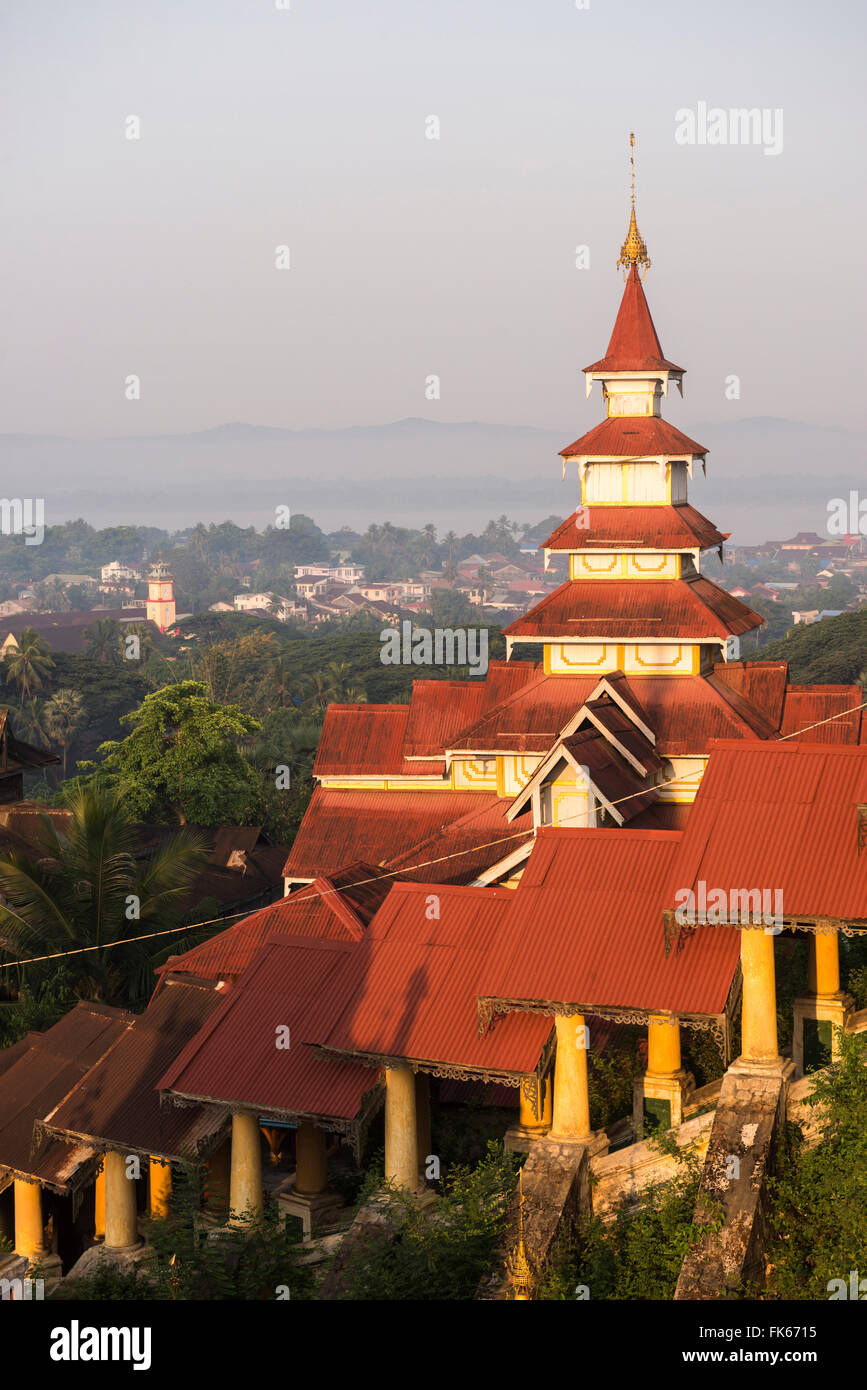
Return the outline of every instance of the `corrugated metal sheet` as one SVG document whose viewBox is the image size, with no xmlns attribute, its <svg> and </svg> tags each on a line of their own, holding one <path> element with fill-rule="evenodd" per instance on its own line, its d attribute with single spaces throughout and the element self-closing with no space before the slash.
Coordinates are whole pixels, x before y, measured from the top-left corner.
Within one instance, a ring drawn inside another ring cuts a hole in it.
<svg viewBox="0 0 867 1390">
<path fill-rule="evenodd" d="M 761 625 L 763 619 L 738 600 L 703 577 L 686 580 L 569 580 L 503 630 L 506 636 L 579 639 L 603 637 L 634 640 L 645 638 L 672 639 L 699 639 L 745 633 Z"/>
<path fill-rule="evenodd" d="M 404 756 L 409 759 L 441 757 L 450 740 L 463 728 L 475 722 L 489 710 L 533 678 L 534 668 L 531 663 L 491 661 L 484 680 L 470 679 L 463 681 L 414 681 L 403 747 Z"/>
<path fill-rule="evenodd" d="M 678 951 L 665 955 L 663 927 L 663 892 L 681 837 L 679 832 L 622 829 L 618 830 L 541 830 L 517 890 L 507 927 L 489 956 L 478 993 L 483 997 L 716 1015 L 723 1011 L 739 956 L 739 932 L 735 929 L 699 928 Z"/>
<path fill-rule="evenodd" d="M 858 804 L 867 804 L 867 749 L 861 746 L 846 748 L 791 741 L 785 743 L 721 744 L 714 746 L 666 889 L 666 907 L 675 908 L 677 890 L 693 888 L 702 880 L 710 888 L 781 890 L 785 918 L 867 920 L 867 853 L 858 853 Z"/>
<path fill-rule="evenodd" d="M 626 283 L 612 334 L 604 357 L 583 370 L 587 372 L 642 370 L 668 370 L 678 372 L 683 370 L 664 358 L 658 336 L 654 326 L 637 268 L 633 265 Z"/>
<path fill-rule="evenodd" d="M 385 868 L 392 870 L 403 869 L 415 882 L 469 884 L 482 873 L 531 838 L 532 828 L 519 833 L 520 828 L 506 821 L 505 814 L 511 802 L 510 798 L 497 799 L 469 813 L 386 863 Z"/>
<path fill-rule="evenodd" d="M 712 679 L 697 675 L 672 678 L 668 676 L 630 676 L 628 685 L 634 691 L 657 738 L 656 752 L 667 757 L 705 754 L 710 739 L 722 737 L 754 739 L 761 714 L 751 706 L 749 723 L 745 716 L 745 702 L 739 702 L 736 693 Z M 540 676 L 461 736 L 453 745 L 454 751 L 530 753 L 546 753 L 559 734 L 600 682 L 597 676 Z"/>
<path fill-rule="evenodd" d="M 615 506 L 594 504 L 584 509 L 581 528 L 575 527 L 577 512 L 563 522 L 539 548 L 553 550 L 591 550 L 612 546 L 636 550 L 670 550 L 718 547 L 727 537 L 691 505 Z"/>
<path fill-rule="evenodd" d="M 808 743 L 839 745 L 855 745 L 861 741 L 861 729 L 865 725 L 864 712 L 856 708 L 863 702 L 862 689 L 859 685 L 788 685 L 785 694 L 785 702 L 780 730 L 781 736 L 794 735 L 792 741 L 798 741 L 800 732 L 805 730 L 804 737 Z M 845 715 L 834 719 L 831 723 L 821 723 L 838 715 Z"/>
<path fill-rule="evenodd" d="M 267 940 L 275 934 L 357 940 L 363 935 L 364 924 L 338 891 L 330 878 L 320 877 L 278 902 L 261 910 L 180 956 L 171 957 L 161 973 L 181 972 L 209 980 L 236 978 L 241 975 Z M 390 881 L 377 894 L 377 901 L 381 902 L 390 885 Z M 359 867 L 359 877 L 365 872 Z"/>
<path fill-rule="evenodd" d="M 284 868 L 284 874 L 290 878 L 314 878 L 321 874 L 329 876 L 359 858 L 381 865 L 472 811 L 481 811 L 497 800 L 495 793 L 432 791 L 354 791 L 316 787 Z"/>
<path fill-rule="evenodd" d="M 708 448 L 684 434 L 674 426 L 660 417 L 612 417 L 606 419 L 560 452 L 565 459 L 574 456 L 609 458 L 654 458 L 661 455 L 705 455 Z"/>
<path fill-rule="evenodd" d="M 347 998 L 340 984 L 343 965 L 360 947 L 352 942 L 290 937 L 270 941 L 193 1040 L 183 1050 L 157 1083 L 160 1090 L 258 1108 L 262 1112 L 328 1118 L 356 1119 L 366 1094 L 378 1083 L 375 1069 L 319 1056 L 303 1043 L 326 1033 Z M 276 1047 L 277 1027 L 289 1027 L 289 1048 Z"/>
<path fill-rule="evenodd" d="M 106 1053 L 44 1117 L 44 1130 L 60 1138 L 75 1138 L 86 1141 L 100 1141 L 177 1160 L 196 1158 L 202 1144 L 217 1135 L 226 1123 L 223 1113 L 206 1107 L 169 1107 L 160 1105 L 156 1083 L 168 1064 L 197 1032 L 222 1001 L 222 994 L 212 987 L 196 982 L 169 979 L 146 1011 L 129 1026 Z"/>
<path fill-rule="evenodd" d="M 534 1071 L 551 1030 L 550 1018 L 513 1014 L 479 1038 L 476 1001 L 479 984 L 516 898 L 512 890 L 440 886 L 437 893 L 437 916 L 431 916 L 429 885 L 397 884 L 370 926 L 364 941 L 357 946 L 344 967 L 345 1004 L 326 1037 L 318 1030 L 308 1038 L 340 1053 L 398 1057 L 483 1070 L 525 1074 Z"/>
<path fill-rule="evenodd" d="M 424 762 L 407 762 L 403 752 L 404 737 L 410 710 L 409 705 L 332 705 L 327 708 L 312 775 L 319 777 L 346 775 L 443 775 L 444 765 L 442 758 Z"/>
<path fill-rule="evenodd" d="M 82 1076 L 132 1023 L 134 1016 L 127 1011 L 96 1003 L 80 1003 L 45 1033 L 34 1035 L 28 1047 L 0 1077 L 0 1166 L 62 1188 L 72 1175 L 68 1171 L 69 1154 L 66 1147 L 46 1140 L 31 1154 L 34 1123 L 44 1117 L 76 1084 Z"/>
<path fill-rule="evenodd" d="M 715 663 L 714 673 L 717 678 L 747 700 L 765 716 L 775 730 L 779 729 L 782 717 L 788 676 L 788 662 L 733 661 Z"/>
</svg>

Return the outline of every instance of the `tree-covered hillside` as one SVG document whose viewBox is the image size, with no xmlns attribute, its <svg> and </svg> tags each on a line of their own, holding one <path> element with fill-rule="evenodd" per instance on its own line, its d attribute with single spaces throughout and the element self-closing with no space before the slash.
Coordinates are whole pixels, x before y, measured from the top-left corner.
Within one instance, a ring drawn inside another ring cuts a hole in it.
<svg viewBox="0 0 867 1390">
<path fill-rule="evenodd" d="M 860 610 L 791 629 L 787 636 L 761 649 L 759 659 L 763 661 L 786 660 L 789 664 L 789 680 L 794 683 L 867 683 L 867 604 Z"/>
</svg>

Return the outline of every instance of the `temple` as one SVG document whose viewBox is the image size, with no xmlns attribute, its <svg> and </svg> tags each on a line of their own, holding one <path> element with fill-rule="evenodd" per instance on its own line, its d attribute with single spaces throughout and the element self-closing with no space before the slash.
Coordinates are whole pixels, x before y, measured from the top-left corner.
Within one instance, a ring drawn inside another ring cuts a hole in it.
<svg viewBox="0 0 867 1390">
<path fill-rule="evenodd" d="M 369 1127 L 383 1111 L 386 1177 L 413 1193 L 425 1190 L 432 1103 L 458 1103 L 481 1083 L 513 1101 L 506 1144 L 527 1154 L 521 1202 L 544 1196 L 551 1153 L 614 1183 L 624 1141 L 638 1149 L 649 1118 L 674 1129 L 701 1116 L 709 1156 L 724 1142 L 732 1078 L 772 1114 L 843 1030 L 867 1026 L 840 985 L 838 937 L 867 927 L 867 726 L 860 687 L 791 685 L 786 662 L 747 661 L 748 641 L 763 619 L 702 574 L 702 556 L 722 552 L 728 537 L 689 500 L 708 451 L 662 416 L 671 383 L 682 392 L 685 370 L 665 357 L 640 278 L 651 262 L 636 222 L 634 195 L 620 261 L 626 282 L 606 352 L 584 370 L 588 398 L 598 383 L 604 417 L 561 452 L 576 481 L 575 509 L 545 542 L 545 554 L 566 556 L 569 575 L 558 589 L 506 629 L 507 660 L 492 662 L 483 680 L 417 680 L 407 705 L 330 705 L 314 767 L 316 788 L 284 868 L 285 897 L 168 963 L 143 1016 L 87 1005 L 9 1057 L 0 1087 L 0 1201 L 19 1260 L 46 1259 L 42 1201 L 68 1208 L 64 1237 L 85 1220 L 83 1246 L 127 1256 L 139 1248 L 138 1214 L 165 1210 L 177 1165 L 206 1164 L 211 1218 L 243 1225 L 263 1210 L 263 1167 L 290 1136 L 295 1168 L 279 1199 L 309 1235 L 335 1219 L 341 1200 L 329 1187 L 329 1167 L 341 1145 L 361 1156 Z M 587 1056 L 624 1024 L 645 1029 L 647 1061 L 617 1135 L 592 1125 Z M 802 932 L 809 942 L 809 974 L 798 1000 L 791 1057 L 778 1048 L 774 939 Z M 698 1030 L 715 1039 L 726 1074 L 702 1095 L 683 1061 L 684 1041 Z M 50 1051 L 53 1068 L 22 1115 L 20 1078 Z M 67 1065 L 63 1048 L 72 1023 L 90 1039 Z M 122 1155 L 141 1155 L 139 1180 L 126 1176 Z"/>
</svg>

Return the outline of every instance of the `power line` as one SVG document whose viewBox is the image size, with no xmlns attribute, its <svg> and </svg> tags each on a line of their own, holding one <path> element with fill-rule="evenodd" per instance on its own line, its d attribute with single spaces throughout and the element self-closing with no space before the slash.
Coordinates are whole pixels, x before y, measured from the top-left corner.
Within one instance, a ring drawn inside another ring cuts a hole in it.
<svg viewBox="0 0 867 1390">
<path fill-rule="evenodd" d="M 270 908 L 293 906 L 382 881 L 387 878 L 411 874 L 420 869 L 445 862 L 517 839 L 524 838 L 534 832 L 520 831 L 411 865 L 407 865 L 338 887 L 318 888 L 311 884 L 314 891 L 305 895 L 302 889 L 253 912 L 243 911 L 224 917 L 216 918 L 92 946 L 7 962 L 0 962 L 1 969 L 65 958 L 94 951 L 106 951 L 116 946 L 133 944 L 169 935 L 178 935 L 212 925 L 232 923 L 236 919 L 244 920 Z M 608 802 L 607 806 L 615 806 L 673 784 L 686 782 L 704 775 L 704 768 L 691 773 L 678 775 L 649 787 Z M 776 740 L 785 741 L 861 710 L 867 709 L 867 701 L 860 705 L 840 712 Z M 2 904 L 3 910 L 15 917 L 8 905 Z"/>
</svg>

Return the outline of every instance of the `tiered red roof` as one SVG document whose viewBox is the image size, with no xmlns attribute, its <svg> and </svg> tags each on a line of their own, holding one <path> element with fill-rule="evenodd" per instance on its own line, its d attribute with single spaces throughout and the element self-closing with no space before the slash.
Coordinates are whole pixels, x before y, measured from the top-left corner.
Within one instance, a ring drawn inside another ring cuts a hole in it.
<svg viewBox="0 0 867 1390">
<path fill-rule="evenodd" d="M 609 417 L 559 452 L 561 457 L 638 458 L 665 456 L 703 457 L 708 451 L 705 446 L 693 440 L 661 417 Z"/>
<path fill-rule="evenodd" d="M 634 550 L 675 551 L 716 548 L 728 538 L 690 504 L 675 505 L 621 506 L 590 504 L 581 513 L 582 526 L 576 526 L 577 512 L 564 521 L 543 544 L 542 549 L 572 551 L 612 548 Z"/>
<path fill-rule="evenodd" d="M 585 372 L 662 371 L 682 373 L 683 369 L 664 358 L 658 336 L 650 313 L 637 267 L 633 265 L 627 280 L 612 334 L 604 357 L 584 369 Z"/>
<path fill-rule="evenodd" d="M 743 634 L 761 625 L 762 617 L 706 578 L 699 576 L 687 579 L 632 580 L 596 579 L 569 580 L 503 630 L 509 637 L 577 639 L 607 637 L 613 640 L 669 639 L 674 640 L 700 640 Z"/>
<path fill-rule="evenodd" d="M 776 731 L 760 711 L 715 676 L 652 676 L 630 675 L 628 685 L 634 691 L 657 738 L 656 751 L 662 756 L 704 755 L 710 738 L 727 737 L 738 738 L 773 737 Z M 493 755 L 497 753 L 546 753 L 569 721 L 600 683 L 596 675 L 579 676 L 538 674 L 535 680 L 457 738 L 452 751 Z"/>
</svg>

